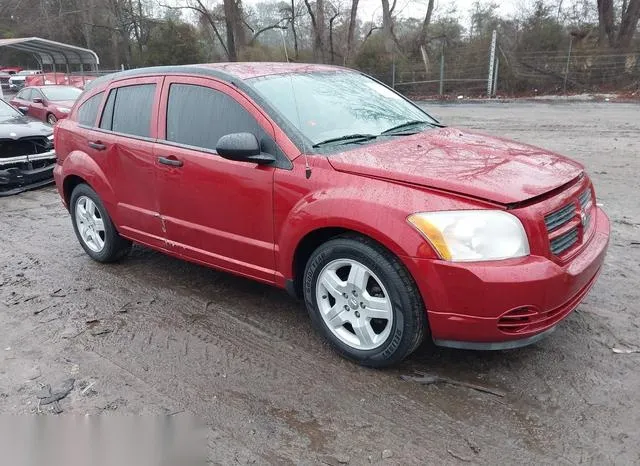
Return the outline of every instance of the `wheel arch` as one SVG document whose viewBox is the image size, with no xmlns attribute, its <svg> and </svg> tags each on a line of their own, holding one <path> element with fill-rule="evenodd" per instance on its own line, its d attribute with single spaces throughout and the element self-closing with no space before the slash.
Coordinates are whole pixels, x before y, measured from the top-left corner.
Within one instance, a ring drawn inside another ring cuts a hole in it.
<svg viewBox="0 0 640 466">
<path fill-rule="evenodd" d="M 63 183 L 63 193 L 65 205 L 70 206 L 71 195 L 74 189 L 80 184 L 85 184 L 90 185 L 85 179 L 80 176 L 76 175 L 69 175 L 64 178 Z"/>
<path fill-rule="evenodd" d="M 115 213 L 116 199 L 113 188 L 105 174 L 97 163 L 89 156 L 85 152 L 75 151 L 69 154 L 62 162 L 62 193 L 68 207 L 73 190 L 78 184 L 85 183 L 95 191 L 103 203 L 108 213 L 117 225 L 114 215 Z"/>
<path fill-rule="evenodd" d="M 291 275 L 286 286 L 288 292 L 298 298 L 302 298 L 302 279 L 307 262 L 310 257 L 318 247 L 327 242 L 338 237 L 350 236 L 363 238 L 373 242 L 387 250 L 391 254 L 395 255 L 405 267 L 411 276 L 411 273 L 402 259 L 402 254 L 400 251 L 399 246 L 390 240 L 383 242 L 361 230 L 351 227 L 334 227 L 329 226 L 314 229 L 308 232 L 299 240 L 292 255 L 291 270 Z"/>
</svg>

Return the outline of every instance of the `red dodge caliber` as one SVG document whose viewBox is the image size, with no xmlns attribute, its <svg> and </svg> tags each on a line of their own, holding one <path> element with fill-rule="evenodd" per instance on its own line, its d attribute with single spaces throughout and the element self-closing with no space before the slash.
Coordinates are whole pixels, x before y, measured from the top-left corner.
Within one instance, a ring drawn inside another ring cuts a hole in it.
<svg viewBox="0 0 640 466">
<path fill-rule="evenodd" d="M 70 212 L 75 233 L 88 256 L 105 263 L 123 258 L 133 241 L 171 255 L 281 287 L 304 300 L 313 324 L 342 355 L 369 367 L 394 364 L 413 352 L 427 335 L 436 345 L 468 349 L 510 349 L 530 344 L 542 338 L 575 309 L 596 280 L 604 260 L 609 238 L 609 219 L 596 204 L 593 185 L 580 164 L 543 149 L 443 125 L 388 87 L 358 72 L 341 68 L 303 64 L 231 63 L 131 70 L 97 79 L 87 87 L 68 117 L 55 127 L 57 162 L 54 172 L 58 190 Z"/>
</svg>

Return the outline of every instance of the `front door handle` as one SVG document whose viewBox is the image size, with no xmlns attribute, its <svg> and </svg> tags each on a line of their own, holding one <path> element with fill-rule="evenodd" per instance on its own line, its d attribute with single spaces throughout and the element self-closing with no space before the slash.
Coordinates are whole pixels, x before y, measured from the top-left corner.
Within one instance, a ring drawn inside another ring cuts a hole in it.
<svg viewBox="0 0 640 466">
<path fill-rule="evenodd" d="M 184 166 L 182 161 L 177 159 L 173 156 L 168 156 L 170 157 L 158 157 L 157 161 L 161 164 L 176 167 L 180 167 Z"/>
<path fill-rule="evenodd" d="M 106 146 L 99 141 L 89 141 L 88 144 L 88 146 L 96 150 L 101 151 L 105 150 L 106 148 Z"/>
</svg>

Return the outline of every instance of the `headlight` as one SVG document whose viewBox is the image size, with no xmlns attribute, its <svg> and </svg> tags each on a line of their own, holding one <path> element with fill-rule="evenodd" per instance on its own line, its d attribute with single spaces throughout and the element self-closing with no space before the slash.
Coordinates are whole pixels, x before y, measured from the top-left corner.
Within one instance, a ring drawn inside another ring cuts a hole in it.
<svg viewBox="0 0 640 466">
<path fill-rule="evenodd" d="M 48 136 L 47 137 L 47 138 L 50 142 L 54 140 L 54 135 L 52 134 Z"/>
<path fill-rule="evenodd" d="M 408 217 L 408 221 L 427 239 L 436 250 L 442 259 L 456 262 L 471 261 L 488 261 L 527 256 L 530 251 L 527 237 L 521 222 L 518 218 L 504 211 L 482 210 L 472 210 L 468 211 L 448 211 L 417 213 Z"/>
<path fill-rule="evenodd" d="M 70 112 L 70 109 L 66 107 L 57 107 L 57 110 L 62 113 L 66 113 L 65 114 Z"/>
</svg>

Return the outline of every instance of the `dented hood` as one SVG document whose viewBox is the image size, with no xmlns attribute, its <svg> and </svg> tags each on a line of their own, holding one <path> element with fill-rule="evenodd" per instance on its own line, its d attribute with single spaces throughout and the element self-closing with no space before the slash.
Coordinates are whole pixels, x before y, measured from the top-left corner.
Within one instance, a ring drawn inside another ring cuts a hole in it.
<svg viewBox="0 0 640 466">
<path fill-rule="evenodd" d="M 412 136 L 396 136 L 384 141 L 329 156 L 329 161 L 335 170 L 444 190 L 503 204 L 518 203 L 546 193 L 573 180 L 582 173 L 583 167 L 576 162 L 542 149 L 508 140 L 453 128 L 432 129 Z"/>
</svg>

